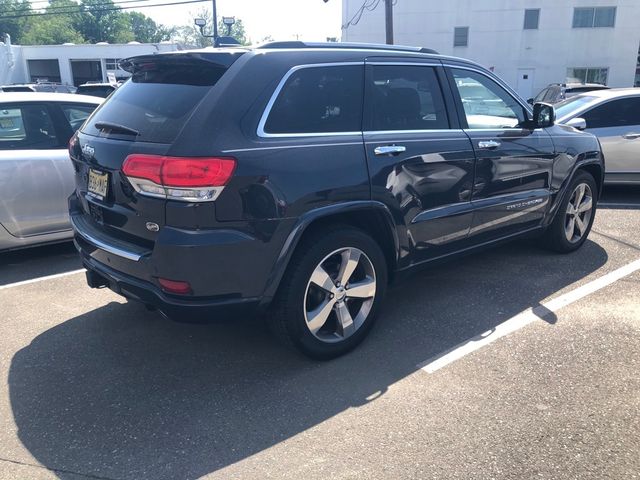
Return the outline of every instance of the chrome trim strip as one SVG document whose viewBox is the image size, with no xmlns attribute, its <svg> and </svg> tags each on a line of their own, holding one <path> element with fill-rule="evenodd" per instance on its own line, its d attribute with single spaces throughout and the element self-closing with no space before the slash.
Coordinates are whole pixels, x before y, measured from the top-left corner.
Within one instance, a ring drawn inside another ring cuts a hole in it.
<svg viewBox="0 0 640 480">
<path fill-rule="evenodd" d="M 299 70 L 309 68 L 333 67 L 344 66 L 351 66 L 358 65 L 364 67 L 364 61 L 359 62 L 341 62 L 325 63 L 298 65 L 290 69 L 284 76 L 279 83 L 266 106 L 258 125 L 257 132 L 258 137 L 265 138 L 279 138 L 302 137 L 333 136 L 338 136 L 361 135 L 361 132 L 337 132 L 315 133 L 267 133 L 264 129 L 269 115 L 273 106 L 287 81 L 293 73 Z"/>
<path fill-rule="evenodd" d="M 338 143 L 316 144 L 292 145 L 285 145 L 275 146 L 261 147 L 241 149 L 235 149 L 225 150 L 221 153 L 229 153 L 248 152 L 252 151 L 275 150 L 279 149 L 300 148 L 322 147 L 345 146 L 349 146 L 362 145 L 362 142 L 347 142 L 343 143 Z"/>
<path fill-rule="evenodd" d="M 412 66 L 435 67 L 441 67 L 443 63 L 439 62 L 428 62 L 420 61 L 419 62 L 420 58 L 416 58 L 417 62 L 412 62 L 392 61 L 386 62 L 377 60 L 375 61 L 366 61 L 366 65 L 385 66 Z"/>
<path fill-rule="evenodd" d="M 421 130 L 392 130 L 370 131 L 364 131 L 363 134 L 368 135 L 388 135 L 405 134 L 428 133 L 464 133 L 463 129 L 423 129 Z"/>
<path fill-rule="evenodd" d="M 142 256 L 133 252 L 127 251 L 104 242 L 79 229 L 72 216 L 69 217 L 74 231 L 85 240 L 96 247 L 107 252 L 120 257 L 137 262 L 142 258 Z"/>
</svg>

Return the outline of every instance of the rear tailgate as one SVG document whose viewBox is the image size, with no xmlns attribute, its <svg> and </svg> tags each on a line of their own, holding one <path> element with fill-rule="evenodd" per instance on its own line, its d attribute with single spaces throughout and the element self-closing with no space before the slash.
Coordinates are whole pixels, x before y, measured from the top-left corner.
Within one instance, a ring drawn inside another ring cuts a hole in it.
<svg viewBox="0 0 640 480">
<path fill-rule="evenodd" d="M 167 155 L 174 141 L 194 111 L 230 66 L 244 51 L 230 52 L 184 53 L 147 56 L 124 60 L 121 64 L 133 77 L 117 90 L 87 121 L 70 146 L 70 153 L 76 169 L 76 191 L 84 212 L 91 220 L 94 227 L 115 238 L 150 248 L 157 234 L 152 224 L 166 225 L 165 209 L 167 200 L 143 195 L 135 190 L 122 171 L 123 162 L 130 154 Z"/>
</svg>

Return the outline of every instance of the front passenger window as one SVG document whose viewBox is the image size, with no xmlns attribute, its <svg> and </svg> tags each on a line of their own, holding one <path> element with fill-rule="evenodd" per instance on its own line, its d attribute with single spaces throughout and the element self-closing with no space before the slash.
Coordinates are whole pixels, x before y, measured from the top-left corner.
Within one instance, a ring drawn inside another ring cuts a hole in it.
<svg viewBox="0 0 640 480">
<path fill-rule="evenodd" d="M 373 82 L 368 86 L 367 101 L 369 113 L 370 124 L 368 128 L 373 131 L 418 131 L 450 128 L 443 99 L 439 84 L 433 67 L 416 65 L 373 65 Z"/>
<path fill-rule="evenodd" d="M 493 129 L 516 128 L 526 120 L 524 108 L 505 90 L 494 81 L 483 75 L 472 71 L 452 69 L 454 80 L 461 99 L 469 129 Z"/>
</svg>

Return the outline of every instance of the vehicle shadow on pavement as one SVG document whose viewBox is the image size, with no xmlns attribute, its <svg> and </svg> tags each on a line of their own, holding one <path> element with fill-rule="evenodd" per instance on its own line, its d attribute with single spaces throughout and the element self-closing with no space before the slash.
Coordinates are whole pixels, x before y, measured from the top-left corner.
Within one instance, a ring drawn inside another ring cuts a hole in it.
<svg viewBox="0 0 640 480">
<path fill-rule="evenodd" d="M 6 252 L 0 252 L 0 286 L 33 279 L 39 277 L 67 272 L 82 268 L 80 259 L 72 242 L 65 242 L 57 244 L 41 246 Z"/>
<path fill-rule="evenodd" d="M 348 409 L 357 408 L 384 395 L 389 387 L 416 371 L 417 365 L 499 324 L 527 308 L 539 305 L 546 297 L 592 273 L 607 262 L 607 253 L 590 240 L 580 251 L 566 256 L 554 255 L 523 242 L 464 258 L 417 274 L 390 289 L 380 321 L 367 340 L 351 354 L 330 362 L 311 362 L 276 345 L 258 320 L 229 324 L 195 325 L 173 323 L 134 304 L 111 303 L 62 323 L 38 336 L 12 358 L 9 375 L 10 399 L 20 441 L 38 461 L 64 479 L 76 478 L 71 472 L 115 479 L 194 479 L 233 464 L 307 430 Z"/>
</svg>

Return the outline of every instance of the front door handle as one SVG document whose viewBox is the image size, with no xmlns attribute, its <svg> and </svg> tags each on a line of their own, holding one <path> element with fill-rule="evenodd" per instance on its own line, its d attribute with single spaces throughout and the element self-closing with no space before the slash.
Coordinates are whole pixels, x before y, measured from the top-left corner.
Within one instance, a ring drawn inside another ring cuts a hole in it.
<svg viewBox="0 0 640 480">
<path fill-rule="evenodd" d="M 379 156 L 386 155 L 397 155 L 406 152 L 406 147 L 397 145 L 389 145 L 387 146 L 380 146 L 375 148 L 374 151 L 375 155 Z"/>
<path fill-rule="evenodd" d="M 489 140 L 487 141 L 479 141 L 477 146 L 481 149 L 493 149 L 497 148 L 501 146 L 501 142 L 493 140 Z"/>
<path fill-rule="evenodd" d="M 631 140 L 634 139 L 640 138 L 640 133 L 628 133 L 623 135 L 623 138 Z"/>
</svg>

